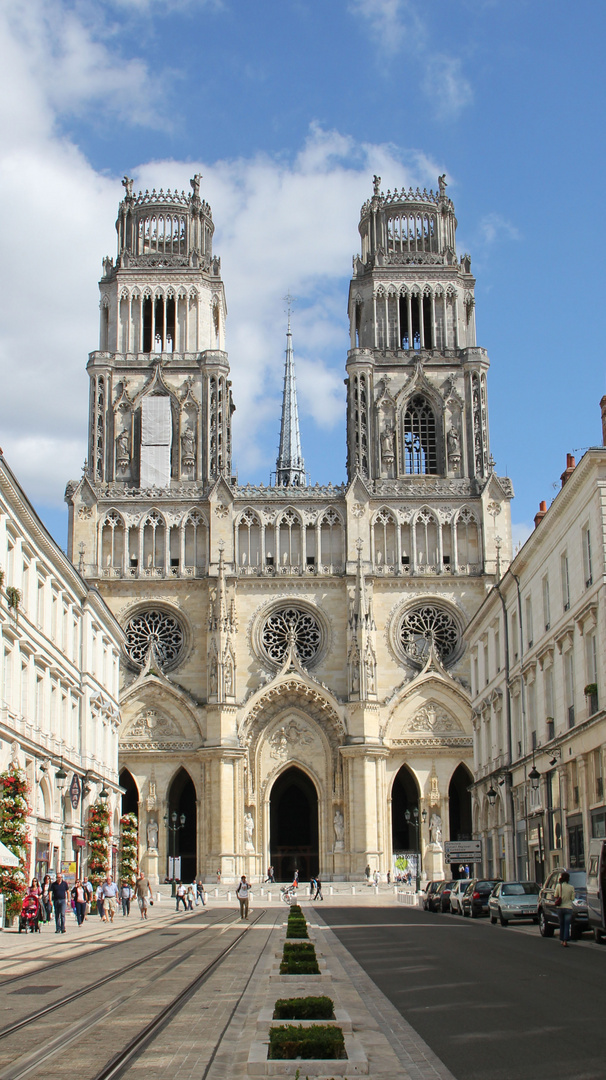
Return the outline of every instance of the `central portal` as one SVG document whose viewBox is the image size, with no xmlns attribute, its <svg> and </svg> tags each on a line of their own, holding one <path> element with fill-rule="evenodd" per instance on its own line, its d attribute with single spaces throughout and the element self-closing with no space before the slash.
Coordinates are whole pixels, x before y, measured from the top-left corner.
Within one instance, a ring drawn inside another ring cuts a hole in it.
<svg viewBox="0 0 606 1080">
<path fill-rule="evenodd" d="M 297 869 L 301 880 L 306 880 L 319 873 L 318 814 L 318 803 L 316 789 L 307 775 L 300 768 L 290 767 L 278 777 L 273 786 L 270 798 L 270 861 L 273 865 L 277 881 L 291 881 Z"/>
</svg>

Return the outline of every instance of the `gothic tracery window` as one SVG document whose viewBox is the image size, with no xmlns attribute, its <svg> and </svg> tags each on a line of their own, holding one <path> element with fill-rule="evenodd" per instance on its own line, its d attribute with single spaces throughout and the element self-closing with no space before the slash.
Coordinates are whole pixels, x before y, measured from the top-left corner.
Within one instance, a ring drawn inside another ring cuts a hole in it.
<svg viewBox="0 0 606 1080">
<path fill-rule="evenodd" d="M 153 645 L 158 658 L 165 670 L 177 665 L 182 654 L 185 638 L 183 628 L 176 616 L 157 608 L 150 608 L 138 612 L 129 619 L 125 626 L 126 644 L 126 652 L 131 663 L 136 667 L 143 667 L 149 650 Z"/>
<path fill-rule="evenodd" d="M 448 667 L 460 656 L 462 641 L 460 628 L 454 616 L 445 608 L 433 603 L 420 603 L 408 609 L 399 621 L 396 637 L 396 645 L 403 654 L 405 658 L 417 666 L 422 666 L 427 660 L 432 643 L 443 665 Z"/>
<path fill-rule="evenodd" d="M 437 465 L 437 445 L 435 416 L 430 404 L 423 395 L 415 395 L 408 404 L 404 416 L 404 464 L 406 474 L 436 474 L 438 470 Z"/>
<path fill-rule="evenodd" d="M 282 664 L 292 639 L 298 657 L 303 664 L 308 665 L 317 658 L 323 639 L 322 630 L 318 620 L 310 611 L 291 605 L 285 605 L 275 610 L 265 619 L 261 632 L 261 647 L 267 658 L 274 664 Z"/>
</svg>

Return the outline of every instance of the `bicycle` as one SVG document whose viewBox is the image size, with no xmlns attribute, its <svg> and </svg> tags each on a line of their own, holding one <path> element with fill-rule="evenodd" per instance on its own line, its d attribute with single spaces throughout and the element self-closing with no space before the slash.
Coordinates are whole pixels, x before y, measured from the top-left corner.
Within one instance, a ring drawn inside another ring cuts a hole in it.
<svg viewBox="0 0 606 1080">
<path fill-rule="evenodd" d="M 286 887 L 282 887 L 280 890 L 280 899 L 284 902 L 289 906 L 296 900 L 296 891 L 295 886 L 291 885 Z"/>
</svg>

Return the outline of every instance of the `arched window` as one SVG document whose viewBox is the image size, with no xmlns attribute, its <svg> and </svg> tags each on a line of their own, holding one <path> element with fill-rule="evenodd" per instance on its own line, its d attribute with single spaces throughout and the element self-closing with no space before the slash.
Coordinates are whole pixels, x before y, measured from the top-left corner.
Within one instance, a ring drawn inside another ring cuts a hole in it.
<svg viewBox="0 0 606 1080">
<path fill-rule="evenodd" d="M 404 465 L 406 474 L 437 474 L 437 456 L 436 423 L 434 413 L 427 399 L 421 395 L 415 395 L 408 403 L 404 416 L 404 452 L 405 458 Z"/>
<path fill-rule="evenodd" d="M 151 573 L 155 570 L 160 570 L 164 565 L 165 527 L 164 520 L 156 510 L 152 510 L 147 516 L 144 523 L 144 542 L 143 546 L 144 572 Z"/>
<path fill-rule="evenodd" d="M 242 568 L 257 568 L 261 566 L 263 561 L 261 538 L 261 523 L 257 514 L 252 509 L 246 509 L 241 516 L 237 528 L 237 541 L 238 565 Z"/>
<path fill-rule="evenodd" d="M 329 508 L 323 515 L 320 522 L 321 556 L 321 564 L 330 572 L 340 571 L 343 560 L 343 530 L 340 516 L 333 508 Z"/>
<path fill-rule="evenodd" d="M 124 560 L 124 525 L 122 517 L 113 509 L 107 513 L 102 526 L 102 554 L 101 559 L 102 567 L 106 569 L 111 568 L 122 569 Z"/>
<path fill-rule="evenodd" d="M 481 556 L 480 535 L 478 523 L 474 515 L 467 507 L 463 507 L 457 517 L 456 527 L 458 559 L 458 567 L 459 573 L 478 573 L 481 569 Z"/>
<path fill-rule="evenodd" d="M 434 514 L 427 510 L 423 509 L 418 514 L 415 521 L 416 562 L 417 570 L 423 572 L 439 572 L 440 568 L 439 540 L 440 526 Z"/>
<path fill-rule="evenodd" d="M 287 509 L 280 517 L 279 526 L 276 538 L 280 549 L 276 553 L 277 563 L 285 573 L 289 568 L 302 567 L 301 521 L 292 509 Z"/>
<path fill-rule="evenodd" d="M 202 516 L 196 509 L 189 513 L 184 526 L 184 545 L 185 567 L 200 571 L 205 567 L 207 551 L 207 527 L 206 522 Z"/>
<path fill-rule="evenodd" d="M 376 569 L 381 571 L 394 568 L 397 561 L 396 521 L 393 513 L 386 509 L 381 509 L 376 515 L 373 526 L 373 536 L 374 562 Z"/>
</svg>

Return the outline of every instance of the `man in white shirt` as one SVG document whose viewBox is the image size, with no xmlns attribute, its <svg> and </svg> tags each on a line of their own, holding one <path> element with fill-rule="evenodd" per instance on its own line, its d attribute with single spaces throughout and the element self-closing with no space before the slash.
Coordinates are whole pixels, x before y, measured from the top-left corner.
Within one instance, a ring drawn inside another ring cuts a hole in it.
<svg viewBox="0 0 606 1080">
<path fill-rule="evenodd" d="M 176 911 L 179 912 L 179 905 L 182 901 L 184 910 L 187 910 L 186 897 L 186 887 L 183 883 L 179 881 L 176 888 Z"/>
<path fill-rule="evenodd" d="M 251 892 L 251 887 L 247 880 L 245 875 L 243 875 L 236 890 L 236 894 L 238 898 L 240 906 L 240 919 L 248 919 L 249 903 L 249 899 Z"/>
<path fill-rule="evenodd" d="M 101 887 L 103 893 L 105 910 L 109 916 L 109 920 L 113 923 L 116 907 L 118 895 L 118 890 L 117 886 L 113 881 L 110 873 L 107 873 L 106 877 Z"/>
</svg>

